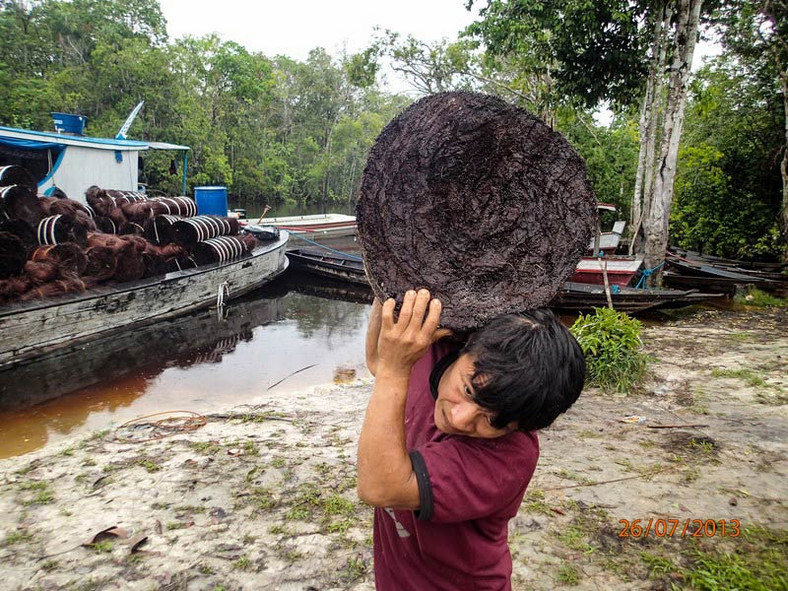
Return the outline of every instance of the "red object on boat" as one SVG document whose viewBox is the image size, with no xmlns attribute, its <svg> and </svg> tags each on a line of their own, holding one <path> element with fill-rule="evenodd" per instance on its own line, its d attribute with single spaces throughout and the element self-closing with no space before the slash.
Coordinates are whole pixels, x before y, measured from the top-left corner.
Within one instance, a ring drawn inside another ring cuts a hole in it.
<svg viewBox="0 0 788 591">
<path fill-rule="evenodd" d="M 632 258 L 604 257 L 582 257 L 569 281 L 581 283 L 600 285 L 604 285 L 603 269 L 606 268 L 609 284 L 625 287 L 631 282 L 642 265 L 643 257 Z"/>
</svg>

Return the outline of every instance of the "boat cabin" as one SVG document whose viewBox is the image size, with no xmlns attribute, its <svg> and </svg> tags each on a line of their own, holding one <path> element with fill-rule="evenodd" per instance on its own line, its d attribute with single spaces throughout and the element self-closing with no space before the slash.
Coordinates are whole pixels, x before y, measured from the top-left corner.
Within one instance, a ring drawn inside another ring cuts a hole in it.
<svg viewBox="0 0 788 591">
<path fill-rule="evenodd" d="M 56 125 L 60 132 L 41 132 L 0 126 L 0 166 L 19 165 L 32 174 L 38 186 L 38 194 L 51 195 L 58 188 L 71 198 L 85 203 L 85 190 L 93 185 L 120 190 L 139 191 L 139 154 L 147 150 L 170 150 L 182 153 L 182 194 L 186 194 L 187 157 L 189 147 L 159 142 L 150 142 L 113 138 L 97 138 L 83 136 L 77 133 L 66 133 Z"/>
</svg>

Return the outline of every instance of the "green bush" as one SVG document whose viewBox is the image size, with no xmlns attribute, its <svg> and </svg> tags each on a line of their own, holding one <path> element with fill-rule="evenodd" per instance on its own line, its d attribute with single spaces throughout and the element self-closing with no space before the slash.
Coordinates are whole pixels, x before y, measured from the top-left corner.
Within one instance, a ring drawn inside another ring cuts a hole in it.
<svg viewBox="0 0 788 591">
<path fill-rule="evenodd" d="M 640 336 L 642 326 L 640 322 L 624 313 L 607 308 L 595 308 L 594 313 L 585 316 L 581 314 L 570 329 L 572 333 L 578 341 L 586 357 L 587 367 L 587 383 L 597 386 L 605 391 L 627 393 L 640 382 L 646 370 L 648 357 L 642 350 L 642 342 Z"/>
</svg>

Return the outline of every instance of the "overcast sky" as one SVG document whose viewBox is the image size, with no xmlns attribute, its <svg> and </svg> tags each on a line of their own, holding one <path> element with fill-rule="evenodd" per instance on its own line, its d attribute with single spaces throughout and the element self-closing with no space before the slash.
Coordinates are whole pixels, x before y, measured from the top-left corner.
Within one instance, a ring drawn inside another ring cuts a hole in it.
<svg viewBox="0 0 788 591">
<path fill-rule="evenodd" d="M 200 36 L 215 32 L 225 41 L 235 41 L 250 51 L 259 51 L 270 57 L 281 54 L 303 62 L 312 48 L 323 47 L 331 54 L 338 55 L 345 49 L 350 54 L 368 47 L 377 26 L 430 42 L 444 38 L 455 40 L 459 32 L 475 19 L 477 8 L 470 12 L 465 9 L 466 0 L 276 0 L 262 0 L 255 2 L 246 0 L 160 0 L 161 9 L 167 21 L 170 37 L 177 38 L 187 35 Z M 390 72 L 387 76 L 390 91 L 401 92 L 409 87 Z M 700 64 L 702 54 L 708 53 L 708 47 L 701 46 L 695 57 L 695 68 Z"/>
<path fill-rule="evenodd" d="M 160 0 L 160 5 L 167 22 L 170 36 L 176 38 L 189 34 L 197 36 L 213 32 L 219 33 L 224 40 L 236 41 L 251 51 L 260 51 L 269 56 L 283 54 L 304 61 L 310 49 L 320 46 L 336 56 L 345 46 L 350 54 L 366 47 L 371 40 L 375 25 L 413 36 L 426 41 L 434 41 L 442 38 L 455 39 L 458 32 L 473 20 L 474 14 L 464 9 L 465 0 L 286 0 L 253 2 L 248 0 Z"/>
</svg>

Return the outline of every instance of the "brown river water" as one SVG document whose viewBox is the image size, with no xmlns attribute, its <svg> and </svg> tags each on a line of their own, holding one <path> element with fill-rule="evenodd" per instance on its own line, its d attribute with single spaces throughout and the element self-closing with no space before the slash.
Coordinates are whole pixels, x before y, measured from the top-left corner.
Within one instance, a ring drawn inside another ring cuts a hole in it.
<svg viewBox="0 0 788 591">
<path fill-rule="evenodd" d="M 222 319 L 211 309 L 90 343 L 82 348 L 0 374 L 0 458 L 24 454 L 69 437 L 115 427 L 137 417 L 174 410 L 210 413 L 253 402 L 275 402 L 277 397 L 353 374 L 360 376 L 368 375 L 364 365 L 364 339 L 371 292 L 349 289 L 289 270 L 284 276 L 247 297 L 227 303 Z M 332 245 L 353 252 L 353 243 Z"/>
</svg>

